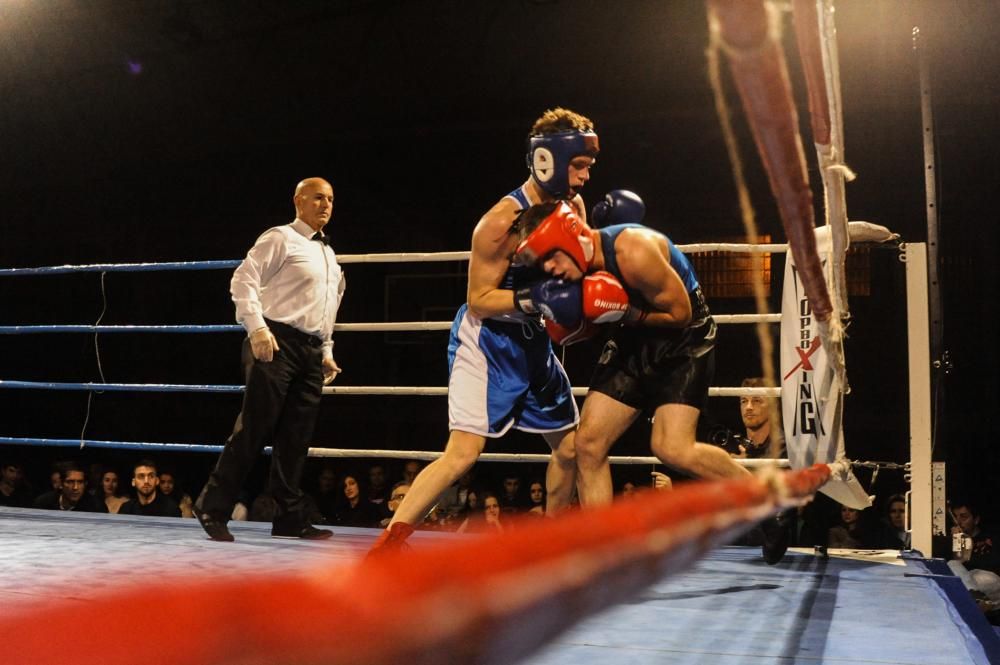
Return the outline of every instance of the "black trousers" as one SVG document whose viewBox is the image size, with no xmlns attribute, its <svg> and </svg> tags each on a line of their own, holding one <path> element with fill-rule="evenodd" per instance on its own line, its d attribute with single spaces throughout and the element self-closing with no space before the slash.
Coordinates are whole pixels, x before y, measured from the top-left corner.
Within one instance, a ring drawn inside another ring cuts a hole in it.
<svg viewBox="0 0 1000 665">
<path fill-rule="evenodd" d="M 269 363 L 258 361 L 253 356 L 248 338 L 243 342 L 242 357 L 246 388 L 241 411 L 214 469 L 196 504 L 197 511 L 213 514 L 224 520 L 229 519 L 247 475 L 265 446 L 273 446 L 268 487 L 276 503 L 275 523 L 305 524 L 305 501 L 300 485 L 303 469 L 318 413 L 322 390 L 322 352 L 317 339 L 294 330 L 271 324 L 280 348 Z"/>
</svg>

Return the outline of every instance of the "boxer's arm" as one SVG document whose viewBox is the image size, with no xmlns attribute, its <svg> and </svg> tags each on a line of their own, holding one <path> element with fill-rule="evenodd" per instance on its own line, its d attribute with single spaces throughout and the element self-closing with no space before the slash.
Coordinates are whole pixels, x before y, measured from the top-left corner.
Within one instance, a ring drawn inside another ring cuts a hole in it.
<svg viewBox="0 0 1000 665">
<path fill-rule="evenodd" d="M 517 213 L 517 207 L 514 201 L 505 197 L 492 208 L 478 223 L 473 233 L 467 293 L 467 301 L 470 311 L 479 318 L 483 318 L 515 312 L 513 290 L 499 288 L 504 276 L 510 265 L 510 258 L 517 243 L 517 237 L 509 232 Z"/>
<path fill-rule="evenodd" d="M 626 282 L 641 292 L 645 300 L 651 305 L 651 309 L 630 311 L 630 322 L 640 325 L 654 327 L 683 327 L 689 325 L 692 315 L 692 307 L 689 296 L 681 278 L 672 267 L 653 234 L 626 231 L 618 238 L 622 245 L 616 244 L 617 256 L 619 267 Z"/>
</svg>

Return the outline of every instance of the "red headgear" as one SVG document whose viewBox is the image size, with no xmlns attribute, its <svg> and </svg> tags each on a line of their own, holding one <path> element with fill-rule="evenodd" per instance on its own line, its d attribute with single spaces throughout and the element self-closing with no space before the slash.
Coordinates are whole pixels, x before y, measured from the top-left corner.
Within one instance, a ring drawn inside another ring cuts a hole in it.
<svg viewBox="0 0 1000 665">
<path fill-rule="evenodd" d="M 560 201 L 552 212 L 523 240 L 519 244 L 515 252 L 515 256 L 518 262 L 524 264 L 533 264 L 542 260 L 556 250 L 561 250 L 571 257 L 581 271 L 586 272 L 594 255 L 593 241 L 590 233 L 591 229 L 579 216 L 573 206 L 565 201 Z"/>
</svg>

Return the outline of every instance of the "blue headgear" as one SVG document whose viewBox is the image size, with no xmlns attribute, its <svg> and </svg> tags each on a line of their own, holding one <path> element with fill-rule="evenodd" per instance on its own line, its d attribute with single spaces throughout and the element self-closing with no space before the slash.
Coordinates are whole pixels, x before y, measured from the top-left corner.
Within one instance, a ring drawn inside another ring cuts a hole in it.
<svg viewBox="0 0 1000 665">
<path fill-rule="evenodd" d="M 536 183 L 546 192 L 556 198 L 566 198 L 569 194 L 568 167 L 572 159 L 581 155 L 596 156 L 599 151 L 598 136 L 592 131 L 582 131 L 573 129 L 561 132 L 530 136 L 527 157 L 527 165 Z"/>
</svg>

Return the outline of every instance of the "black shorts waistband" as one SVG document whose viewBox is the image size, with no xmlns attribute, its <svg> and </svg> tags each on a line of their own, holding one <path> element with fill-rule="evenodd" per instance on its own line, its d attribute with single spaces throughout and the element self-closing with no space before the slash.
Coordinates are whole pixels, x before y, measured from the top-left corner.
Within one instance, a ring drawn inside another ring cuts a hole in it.
<svg viewBox="0 0 1000 665">
<path fill-rule="evenodd" d="M 288 340 L 292 340 L 315 347 L 321 347 L 323 343 L 322 339 L 314 335 L 304 332 L 285 323 L 275 321 L 265 318 L 264 320 L 270 330 L 279 338 Z"/>
</svg>

